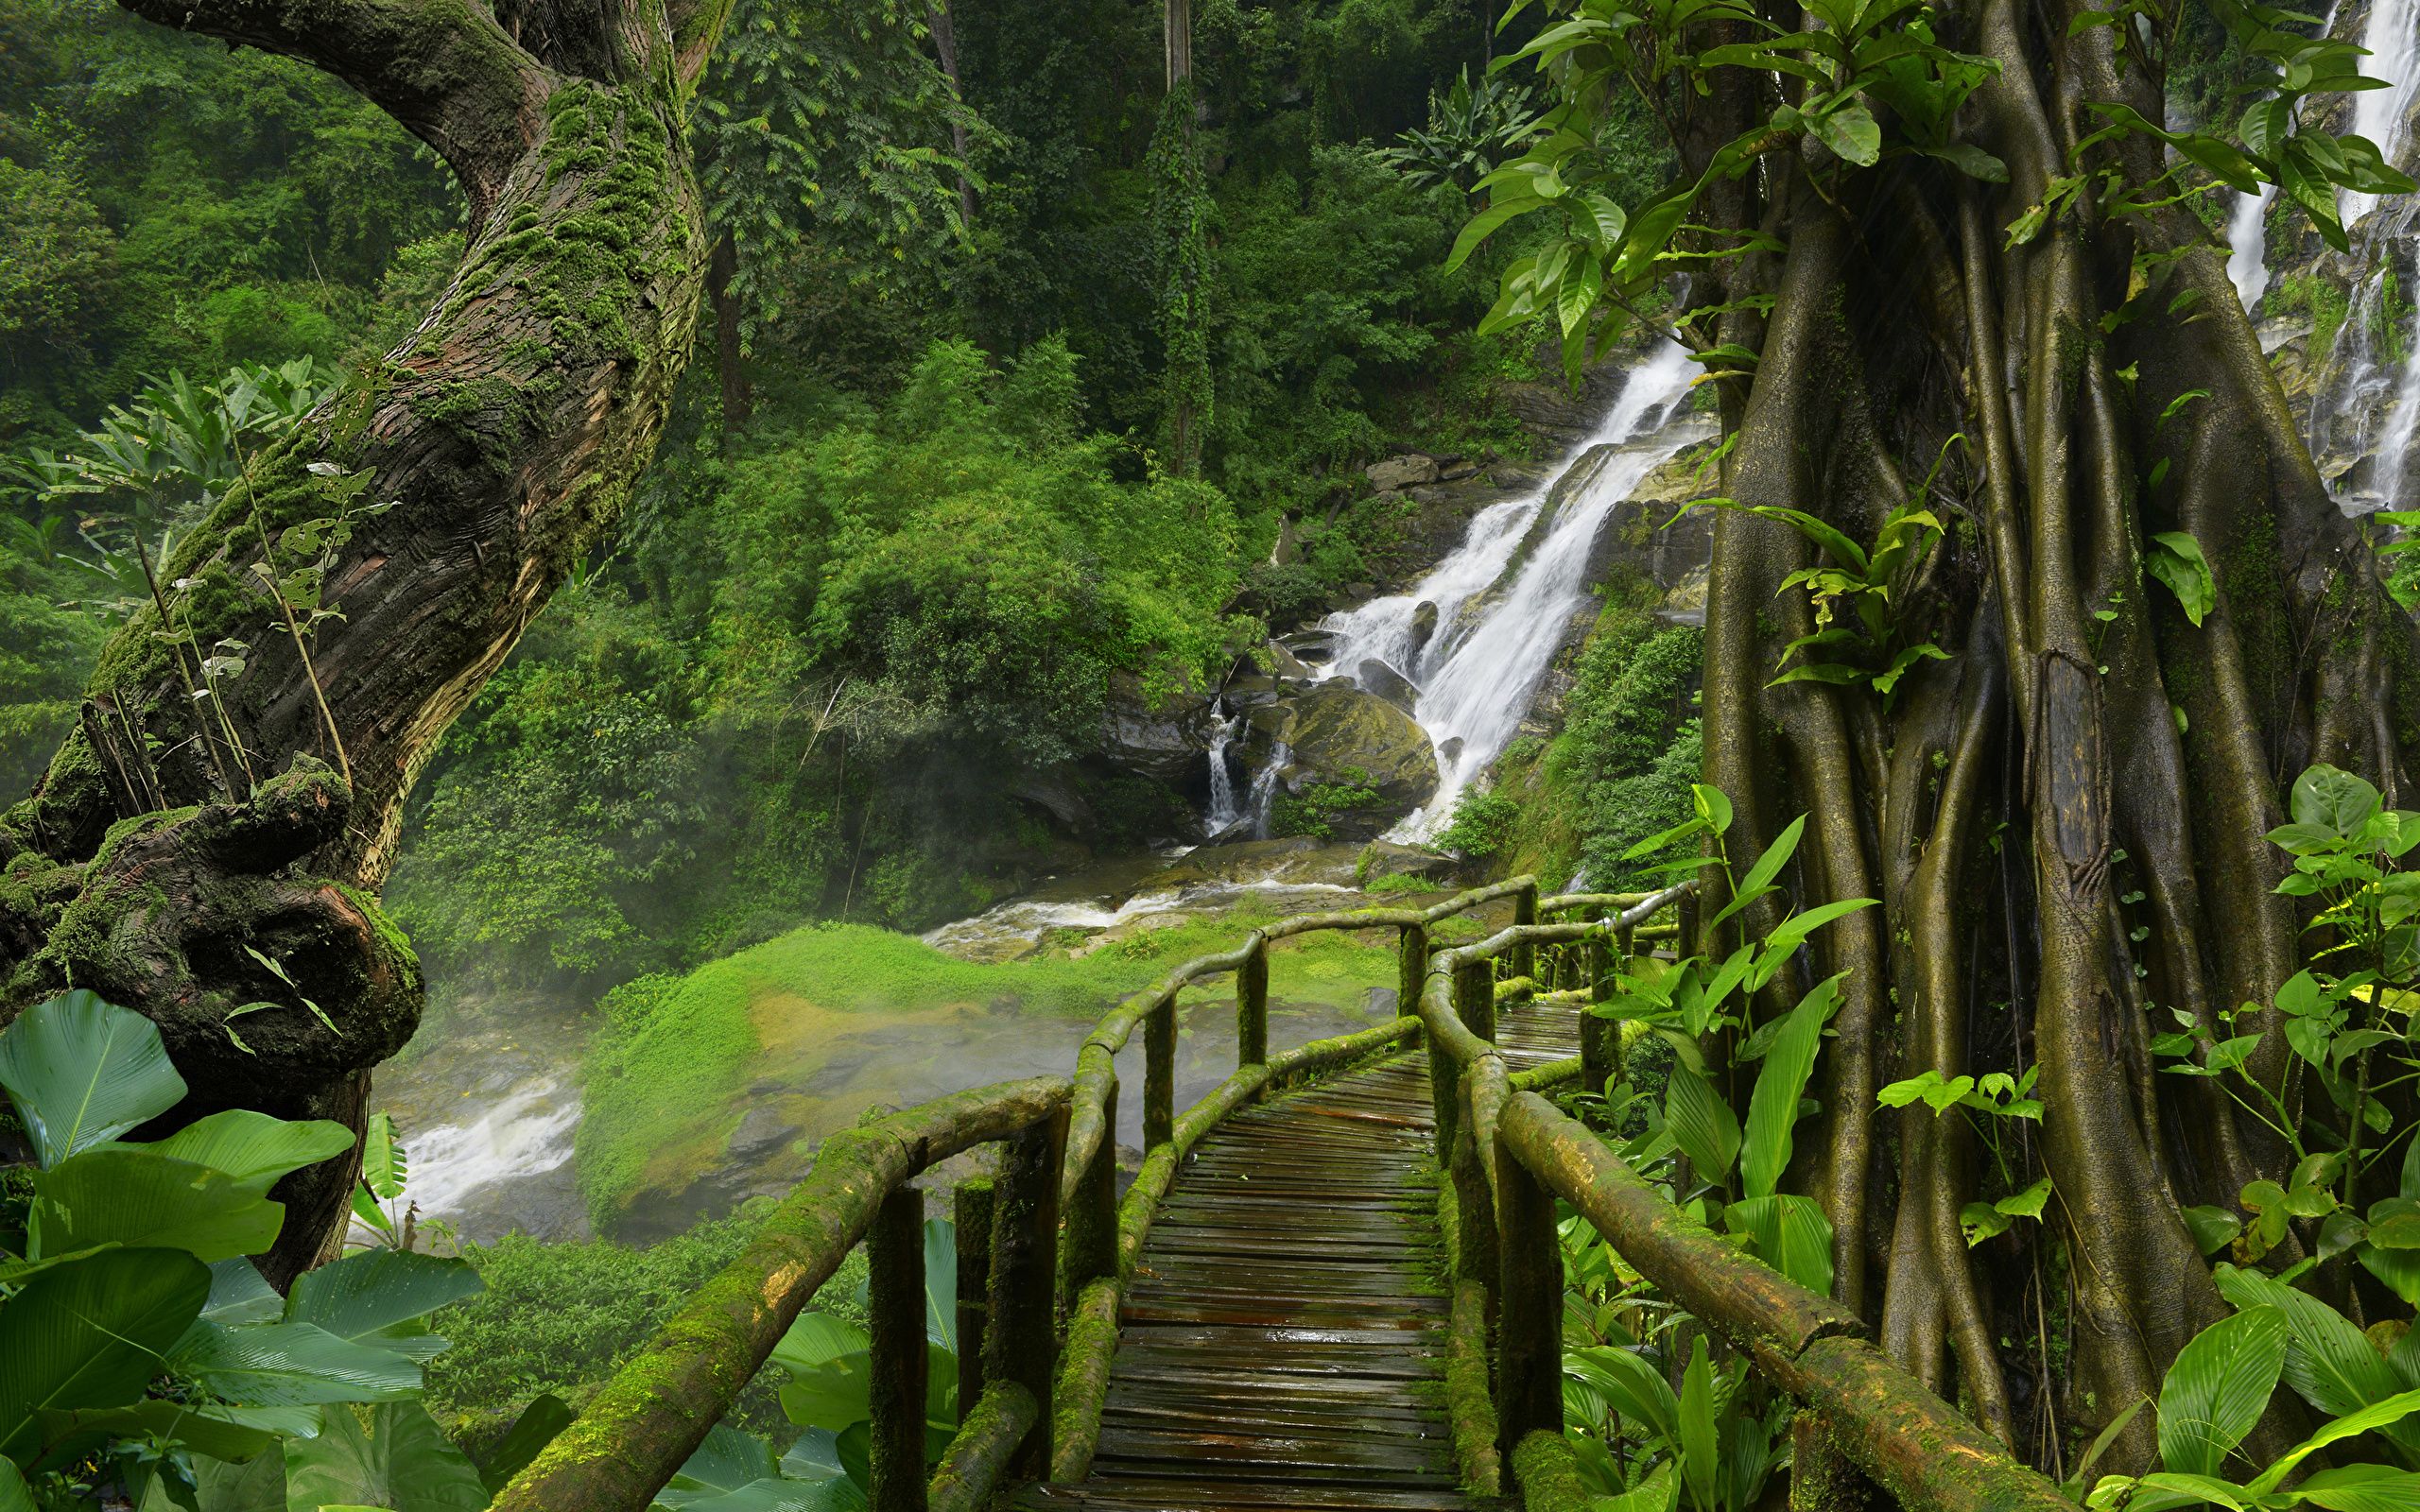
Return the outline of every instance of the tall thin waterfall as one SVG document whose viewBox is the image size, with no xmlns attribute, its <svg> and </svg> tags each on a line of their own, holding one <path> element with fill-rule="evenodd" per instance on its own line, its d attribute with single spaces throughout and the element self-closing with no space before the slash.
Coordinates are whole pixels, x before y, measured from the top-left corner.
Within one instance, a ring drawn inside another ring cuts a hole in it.
<svg viewBox="0 0 2420 1512">
<path fill-rule="evenodd" d="M 2225 272 L 2237 288 L 2245 311 L 2255 318 L 2271 278 L 2265 263 L 2265 219 L 2276 191 L 2273 185 L 2263 184 L 2256 194 L 2238 194 L 2226 232 L 2230 249 Z"/>
<path fill-rule="evenodd" d="M 1243 815 L 1236 803 L 1232 776 L 1227 764 L 1227 752 L 1241 717 L 1229 714 L 1222 702 L 1214 702 L 1211 712 L 1207 755 L 1210 802 L 1206 819 L 1208 832 L 1214 835 L 1236 822 Z"/>
<path fill-rule="evenodd" d="M 1598 534 L 1612 510 L 1682 442 L 1706 433 L 1711 426 L 1684 414 L 1696 367 L 1685 350 L 1668 344 L 1632 372 L 1609 415 L 1565 466 L 1566 476 L 1586 467 L 1540 534 L 1532 530 L 1553 490 L 1495 506 L 1474 517 L 1460 546 L 1410 590 L 1330 617 L 1324 626 L 1338 637 L 1332 665 L 1348 673 L 1373 658 L 1405 673 L 1420 690 L 1413 713 L 1439 749 L 1440 784 L 1430 802 L 1397 827 L 1399 838 L 1423 838 L 1443 827 L 1466 787 L 1509 744 L 1587 591 L 1586 570 Z M 1422 640 L 1420 605 L 1435 605 L 1434 630 Z M 1514 565 L 1515 552 L 1535 534 L 1538 539 L 1526 559 Z"/>
</svg>

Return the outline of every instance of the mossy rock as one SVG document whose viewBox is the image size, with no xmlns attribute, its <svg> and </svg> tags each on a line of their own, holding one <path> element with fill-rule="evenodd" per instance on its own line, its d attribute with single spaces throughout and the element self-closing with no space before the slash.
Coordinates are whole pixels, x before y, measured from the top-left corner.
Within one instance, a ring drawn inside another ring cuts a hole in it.
<svg viewBox="0 0 2420 1512">
<path fill-rule="evenodd" d="M 1368 814 L 1354 816 L 1368 821 L 1372 835 L 1429 799 L 1439 782 L 1436 754 L 1426 732 L 1407 713 L 1387 700 L 1353 687 L 1333 683 L 1318 687 L 1292 701 L 1291 763 L 1285 779 L 1288 790 L 1298 793 L 1314 783 L 1345 784 L 1374 789 L 1378 799 Z"/>
</svg>

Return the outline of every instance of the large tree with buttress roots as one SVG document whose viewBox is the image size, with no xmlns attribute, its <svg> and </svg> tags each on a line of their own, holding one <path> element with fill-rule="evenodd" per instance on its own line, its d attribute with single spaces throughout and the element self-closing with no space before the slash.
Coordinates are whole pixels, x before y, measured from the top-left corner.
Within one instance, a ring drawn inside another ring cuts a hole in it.
<svg viewBox="0 0 2420 1512">
<path fill-rule="evenodd" d="M 341 387 L 291 438 L 251 459 L 246 476 L 155 562 L 149 602 L 105 648 L 73 732 L 31 798 L 0 816 L 0 1019 L 62 988 L 87 988 L 153 1017 L 193 1091 L 181 1118 L 234 1106 L 363 1125 L 370 1068 L 401 1047 L 418 1022 L 422 987 L 411 953 L 373 899 L 392 861 L 406 793 L 442 734 L 579 560 L 611 533 L 654 447 L 695 327 L 709 250 L 687 138 L 690 95 L 729 9 L 722 0 L 122 0 L 148 21 L 308 61 L 359 90 L 445 159 L 467 198 L 466 250 L 447 289 L 407 341 Z M 282 1285 L 339 1238 L 358 1158 L 288 1177 L 285 1232 L 266 1269 Z"/>
<path fill-rule="evenodd" d="M 1555 80 L 1563 106 L 1525 158 L 1499 170 L 1460 252 L 1508 223 L 1545 233 L 1509 270 L 1493 322 L 1559 318 L 1574 359 L 1610 326 L 1643 319 L 1701 352 L 1723 418 L 1704 667 L 1704 782 L 1732 799 L 1731 856 L 1754 857 L 1801 813 L 1808 816 L 1784 888 L 1699 944 L 1715 960 L 1796 902 L 1877 899 L 1826 927 L 1757 1007 L 1772 1015 L 1823 977 L 1848 972 L 1789 1183 L 1830 1217 L 1836 1295 L 1867 1316 L 1898 1361 L 2045 1467 L 2072 1469 L 2077 1435 L 2151 1397 L 2183 1344 L 2228 1311 L 2188 1212 L 2232 1212 L 2299 1179 L 2282 1125 L 2309 1147 L 2357 1150 L 2377 1111 L 2337 1106 L 2280 1032 L 2279 990 L 2331 936 L 2281 885 L 2295 858 L 2273 840 L 2298 775 L 2319 763 L 2366 777 L 2394 807 L 2420 753 L 2420 651 L 2364 531 L 2329 499 L 2195 204 L 2271 181 L 2341 247 L 2335 191 L 2408 192 L 2371 143 L 2325 131 L 2325 97 L 2362 86 L 2355 48 L 2310 39 L 2312 18 L 2221 0 L 2209 15 L 2273 76 L 2209 131 L 2169 130 L 2162 84 L 2185 18 L 2154 0 L 1562 1 L 1527 54 Z M 1670 133 L 1682 171 L 1662 198 L 1623 207 L 1598 192 L 1597 136 L 1617 94 L 1634 89 Z M 1979 1121 L 1877 1101 L 1893 1082 L 2034 1072 L 2040 1120 L 2011 1119 L 2007 1160 L 1980 1159 Z M 2355 1317 L 2409 1314 L 2346 1252 L 2299 1276 Z M 2043 1215 L 1971 1248 L 1961 1214 L 2013 1184 L 2049 1177 Z M 2154 1463 L 2153 1414 L 2124 1428 L 2109 1469 Z M 2353 1160 L 2346 1198 L 2394 1194 L 2394 1163 Z M 2316 1259 L 2309 1223 L 2292 1222 L 2258 1263 Z"/>
</svg>

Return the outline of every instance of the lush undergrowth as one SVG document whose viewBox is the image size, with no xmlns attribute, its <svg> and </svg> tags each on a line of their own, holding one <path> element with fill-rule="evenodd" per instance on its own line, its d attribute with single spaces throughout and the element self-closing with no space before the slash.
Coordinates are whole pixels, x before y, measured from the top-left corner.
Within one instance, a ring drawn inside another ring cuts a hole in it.
<svg viewBox="0 0 2420 1512">
<path fill-rule="evenodd" d="M 475 1454 L 503 1433 L 531 1398 L 548 1392 L 578 1407 L 711 1277 L 737 1256 L 757 1231 L 767 1205 L 759 1203 L 643 1248 L 604 1241 L 545 1244 L 518 1234 L 464 1251 L 486 1289 L 435 1316 L 431 1325 L 452 1343 L 426 1369 L 427 1405 L 457 1441 Z M 859 1292 L 867 1273 L 863 1250 L 853 1250 L 812 1305 L 863 1323 Z M 752 1383 L 731 1418 L 750 1431 L 779 1437 L 784 1420 L 770 1380 Z"/>
</svg>

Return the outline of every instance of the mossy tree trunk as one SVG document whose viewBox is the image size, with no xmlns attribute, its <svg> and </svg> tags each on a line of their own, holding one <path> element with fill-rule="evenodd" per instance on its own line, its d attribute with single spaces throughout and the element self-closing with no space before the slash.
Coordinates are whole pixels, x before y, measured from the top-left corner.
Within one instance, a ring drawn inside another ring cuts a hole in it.
<svg viewBox="0 0 2420 1512">
<path fill-rule="evenodd" d="M 1949 530 L 1896 588 L 1899 634 L 1950 653 L 1910 671 L 1888 701 L 1865 685 L 1772 684 L 1789 643 L 1817 629 L 1807 594 L 1783 579 L 1817 558 L 1798 529 L 1737 510 L 1720 515 L 1707 615 L 1704 776 L 1736 802 L 1729 854 L 1743 865 L 1800 812 L 1811 816 L 1794 869 L 1799 902 L 1870 896 L 1883 903 L 1824 929 L 1806 970 L 1776 981 L 1759 1013 L 1778 1011 L 1828 972 L 1850 970 L 1817 1138 L 1802 1136 L 1792 1187 L 1822 1198 L 1836 1227 L 1836 1296 L 1871 1318 L 1900 1363 L 2046 1466 L 2072 1449 L 2071 1433 L 2151 1396 L 2180 1346 L 2227 1311 L 2179 1213 L 2195 1203 L 2235 1208 L 2246 1181 L 2287 1176 L 2285 1147 L 2208 1081 L 2161 1075 L 2149 1046 L 2181 1010 L 2208 1026 L 2241 1004 L 2266 1005 L 2300 961 L 2299 917 L 2273 890 L 2288 858 L 2265 841 L 2292 777 L 2315 761 L 2364 773 L 2405 802 L 2420 741 L 2420 650 L 2357 525 L 2339 513 L 2317 474 L 2204 227 L 2181 206 L 2104 218 L 2089 205 L 2015 246 L 2007 232 L 2104 122 L 2085 102 L 2118 101 L 2160 120 L 2157 78 L 2116 66 L 2088 0 L 1982 0 L 1941 13 L 1943 41 L 2000 65 L 1967 108 L 1965 135 L 2008 164 L 2010 182 L 1987 184 L 1914 155 L 1852 175 L 1803 140 L 1705 206 L 1715 225 L 1769 232 L 1776 249 L 1714 262 L 1692 304 L 1732 304 L 1719 335 L 1758 354 L 1752 377 L 1725 382 L 1725 493 L 1739 504 L 1808 509 L 1862 543 L 1915 495 L 1952 435 L 1964 437 L 1924 500 Z M 1965 1119 L 1876 1107 L 1881 1085 L 1933 1070 L 1947 1077 L 2039 1065 L 2043 1123 L 2000 1127 L 2018 1170 L 2055 1181 L 2043 1224 L 1970 1250 L 1958 1222 L 1966 1202 L 2002 1194 Z M 2191 532 L 2214 571 L 2217 605 L 2197 627 L 2143 564 L 2153 534 Z M 1773 107 L 1744 69 L 1696 110 L 1693 168 Z M 2159 142 L 2137 134 L 2091 146 L 2082 161 L 2148 184 L 2162 171 Z M 2283 1088 L 2288 1046 L 2264 1007 L 2255 1071 Z M 2154 1415 L 2139 1414 L 2109 1467 L 2152 1464 Z M 1779 919 L 1772 899 L 1703 945 L 1722 952 Z M 2138 299 L 2145 267 L 2168 282 Z"/>
<path fill-rule="evenodd" d="M 264 454 L 164 565 L 169 617 L 203 655 L 224 637 L 248 644 L 246 669 L 219 684 L 223 722 L 195 703 L 156 610 L 143 610 L 111 641 L 89 687 L 86 716 L 31 798 L 0 818 L 0 1015 L 73 981 L 154 1017 L 195 1093 L 179 1117 L 233 1105 L 360 1123 L 370 1068 L 403 1045 L 418 1021 L 422 988 L 408 946 L 381 917 L 372 895 L 391 864 L 406 791 L 441 736 L 579 560 L 609 536 L 655 445 L 695 329 L 709 251 L 686 137 L 689 98 L 729 0 L 505 0 L 493 8 L 450 0 L 123 0 L 147 20 L 307 60 L 350 83 L 446 158 L 468 198 L 466 255 L 441 301 L 404 344 L 348 383 L 288 441 Z M 284 529 L 330 515 L 355 482 L 367 512 L 326 563 L 322 599 L 341 612 L 312 631 L 306 665 L 255 566 L 290 574 L 309 551 Z M 289 1179 L 287 1228 L 267 1268 L 282 1284 L 339 1235 L 354 1173 L 337 1160 Z M 256 1000 L 281 1005 L 241 1019 L 242 1051 L 226 1030 L 227 1010 Z M 290 987 L 250 952 L 281 963 Z"/>
</svg>

